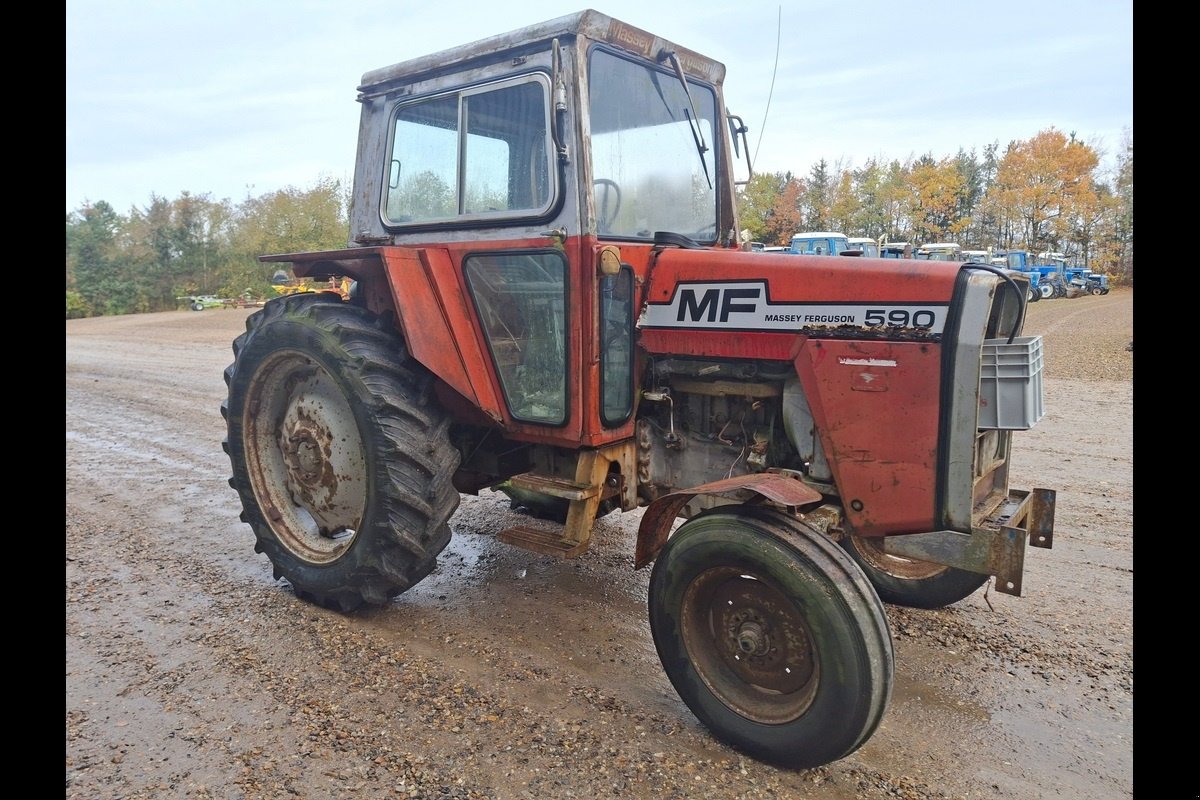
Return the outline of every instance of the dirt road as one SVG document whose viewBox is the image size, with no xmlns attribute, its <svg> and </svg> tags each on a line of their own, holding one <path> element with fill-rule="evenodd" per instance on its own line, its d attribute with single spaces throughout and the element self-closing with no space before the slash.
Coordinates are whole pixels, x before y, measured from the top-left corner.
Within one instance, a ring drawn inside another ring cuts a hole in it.
<svg viewBox="0 0 1200 800">
<path fill-rule="evenodd" d="M 1044 335 L 1046 416 L 1036 428 L 1015 436 L 1013 486 L 1058 489 L 1055 547 L 1027 555 L 1023 598 L 982 590 L 948 609 L 919 612 L 888 606 L 898 670 L 892 703 L 877 735 L 850 757 L 822 768 L 792 772 L 757 763 L 714 741 L 678 698 L 658 664 L 646 619 L 647 572 L 631 569 L 637 514 L 612 514 L 598 521 L 589 553 L 571 562 L 532 554 L 495 541 L 493 534 L 519 520 L 501 495 L 468 496 L 451 522 L 454 536 L 433 574 L 386 607 L 342 615 L 306 604 L 276 580 L 243 522 L 223 451 L 222 374 L 249 310 L 218 309 L 67 321 L 66 326 L 66 797 L 71 798 L 594 798 L 1029 798 L 1103 800 L 1133 795 L 1132 525 L 1132 290 L 1119 289 L 1106 296 L 1043 301 L 1030 305 L 1025 333 Z"/>
</svg>

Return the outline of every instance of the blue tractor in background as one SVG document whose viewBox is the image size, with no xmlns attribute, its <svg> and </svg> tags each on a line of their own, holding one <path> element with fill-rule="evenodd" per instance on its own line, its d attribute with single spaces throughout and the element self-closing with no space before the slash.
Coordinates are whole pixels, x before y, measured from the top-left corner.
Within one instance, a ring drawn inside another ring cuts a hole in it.
<svg viewBox="0 0 1200 800">
<path fill-rule="evenodd" d="M 1070 265 L 1065 254 L 1047 251 L 1038 254 L 1036 263 L 1039 269 L 1054 269 L 1061 275 L 1067 287 L 1077 289 L 1081 292 L 1094 295 L 1104 295 L 1110 291 L 1108 275 L 1094 272 L 1087 267 Z"/>
<path fill-rule="evenodd" d="M 1067 295 L 1067 285 L 1057 264 L 1039 264 L 1028 251 L 1020 250 L 1008 250 L 1005 256 L 1006 265 L 1008 269 L 1021 272 L 1030 276 L 1030 286 L 1036 286 L 1041 299 L 1049 299 L 1063 297 Z"/>
<path fill-rule="evenodd" d="M 1043 298 L 1047 299 L 1058 296 L 1057 287 L 1052 277 L 1049 281 L 1040 268 L 1036 267 L 1026 251 L 994 251 L 990 260 L 991 265 L 1003 267 L 1012 271 L 1020 272 L 1028 277 L 1029 283 L 1027 298 L 1028 302 L 1035 302 Z M 985 259 L 979 258 L 982 262 L 987 263 Z M 1061 294 L 1065 295 L 1065 288 Z"/>
<path fill-rule="evenodd" d="M 850 250 L 848 237 L 843 233 L 827 231 L 798 232 L 791 238 L 788 252 L 793 254 L 812 255 L 840 255 Z M 862 255 L 860 247 L 858 252 L 853 252 L 852 255 Z"/>
<path fill-rule="evenodd" d="M 1030 274 L 1032 286 L 1033 273 L 1038 273 L 1037 284 L 1041 297 L 1045 299 L 1066 297 L 1081 294 L 1103 295 L 1110 291 L 1108 275 L 1096 273 L 1085 267 L 1071 266 L 1065 254 L 1054 252 L 1042 252 L 1035 258 L 1029 251 L 1017 250 L 1008 250 L 1006 257 L 1007 268 Z"/>
</svg>

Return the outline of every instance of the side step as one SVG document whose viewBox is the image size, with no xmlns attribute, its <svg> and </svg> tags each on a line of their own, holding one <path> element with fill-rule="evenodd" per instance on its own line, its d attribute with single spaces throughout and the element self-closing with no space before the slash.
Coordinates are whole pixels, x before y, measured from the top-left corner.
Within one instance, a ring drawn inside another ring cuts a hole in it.
<svg viewBox="0 0 1200 800">
<path fill-rule="evenodd" d="M 588 547 L 588 541 L 577 542 L 564 538 L 562 531 L 548 531 L 526 526 L 518 526 L 503 530 L 496 536 L 499 540 L 540 554 L 571 558 L 582 554 Z"/>
<path fill-rule="evenodd" d="M 571 481 L 553 476 L 541 475 L 531 472 L 513 476 L 509 483 L 518 488 L 556 497 L 571 501 L 584 500 L 599 494 L 601 486 Z"/>
<path fill-rule="evenodd" d="M 624 508 L 633 507 L 632 484 L 625 484 L 615 476 L 609 481 L 610 464 L 619 464 L 618 474 L 631 476 L 636 473 L 636 447 L 632 439 L 599 448 L 579 451 L 575 467 L 575 480 L 531 472 L 513 476 L 509 481 L 517 488 L 567 500 L 570 504 L 563 529 L 549 531 L 527 526 L 518 526 L 501 531 L 496 537 L 500 540 L 542 554 L 571 558 L 583 554 L 588 548 L 593 523 L 607 486 L 610 495 L 627 491 L 629 496 L 622 498 Z"/>
</svg>

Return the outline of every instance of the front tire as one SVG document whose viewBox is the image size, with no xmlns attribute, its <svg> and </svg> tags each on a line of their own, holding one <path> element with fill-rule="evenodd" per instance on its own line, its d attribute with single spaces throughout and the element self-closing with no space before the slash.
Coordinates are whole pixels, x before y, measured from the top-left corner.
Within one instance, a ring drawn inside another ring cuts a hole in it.
<svg viewBox="0 0 1200 800">
<path fill-rule="evenodd" d="M 235 360 L 224 372 L 229 395 L 221 407 L 228 427 L 224 446 L 234 470 L 229 485 L 237 490 L 243 506 L 242 519 L 254 529 L 257 551 L 267 554 L 276 578 L 285 578 L 299 597 L 347 612 L 366 603 L 381 604 L 415 584 L 435 568 L 436 557 L 451 539 L 447 521 L 461 499 L 450 481 L 461 457 L 448 441 L 449 416 L 436 405 L 431 376 L 409 358 L 402 338 L 387 322 L 328 293 L 303 293 L 275 299 L 247 319 L 245 332 L 233 342 Z"/>
<path fill-rule="evenodd" d="M 653 638 L 666 674 L 684 702 L 715 737 L 762 760 L 791 768 L 813 768 L 845 757 L 863 745 L 879 726 L 890 698 L 894 668 L 892 640 L 881 602 L 860 569 L 836 544 L 794 518 L 772 509 L 743 507 L 736 510 L 712 510 L 685 523 L 671 537 L 655 563 L 649 586 L 649 615 Z"/>
<path fill-rule="evenodd" d="M 842 540 L 842 545 L 867 576 L 883 602 L 900 606 L 923 609 L 933 609 L 945 607 L 961 600 L 972 594 L 988 581 L 989 576 L 941 565 L 906 558 L 884 552 L 881 539 L 847 535 Z"/>
</svg>

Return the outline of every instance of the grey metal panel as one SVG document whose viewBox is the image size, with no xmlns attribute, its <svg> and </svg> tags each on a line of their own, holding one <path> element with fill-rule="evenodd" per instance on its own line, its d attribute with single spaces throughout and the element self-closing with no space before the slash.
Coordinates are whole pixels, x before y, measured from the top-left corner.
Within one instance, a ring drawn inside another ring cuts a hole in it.
<svg viewBox="0 0 1200 800">
<path fill-rule="evenodd" d="M 949 438 L 947 470 L 943 473 L 948 528 L 967 532 L 972 529 L 973 492 L 981 358 L 993 301 L 1000 280 L 993 274 L 985 271 L 968 270 L 958 329 L 946 341 L 953 344 L 952 363 L 952 382 L 946 434 Z"/>
</svg>

